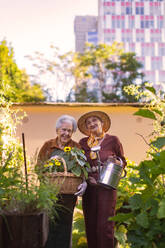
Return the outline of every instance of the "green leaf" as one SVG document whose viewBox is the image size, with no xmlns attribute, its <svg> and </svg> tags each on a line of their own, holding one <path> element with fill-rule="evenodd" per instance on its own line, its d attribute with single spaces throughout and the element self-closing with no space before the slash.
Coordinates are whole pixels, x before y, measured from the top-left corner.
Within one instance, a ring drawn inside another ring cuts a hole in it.
<svg viewBox="0 0 165 248">
<path fill-rule="evenodd" d="M 148 185 L 152 186 L 153 184 L 153 183 L 150 170 L 151 170 L 151 166 L 154 165 L 154 161 L 148 160 L 148 161 L 146 160 L 144 161 L 142 161 L 139 166 L 139 170 L 140 178 L 143 179 L 143 182 Z"/>
<path fill-rule="evenodd" d="M 129 201 L 130 207 L 133 211 L 134 210 L 138 209 L 142 207 L 142 203 L 141 196 L 140 194 L 135 194 L 135 195 L 130 198 L 129 197 L 128 203 Z"/>
<path fill-rule="evenodd" d="M 85 167 L 90 168 L 91 168 L 90 164 L 87 162 L 85 165 Z"/>
<path fill-rule="evenodd" d="M 136 220 L 139 225 L 145 228 L 147 228 L 149 225 L 148 217 L 146 212 L 144 212 L 140 213 L 140 214 L 136 216 Z"/>
<path fill-rule="evenodd" d="M 86 162 L 80 159 L 76 158 L 76 160 L 81 167 L 83 167 L 84 166 Z"/>
<path fill-rule="evenodd" d="M 82 158 L 80 159 L 84 159 L 86 162 L 87 159 L 84 153 L 82 152 L 84 151 L 77 148 L 72 148 L 71 153 L 71 154 L 75 155 L 76 154 Z"/>
<path fill-rule="evenodd" d="M 156 120 L 155 114 L 151 111 L 147 109 L 139 109 L 138 111 L 134 113 L 134 115 L 143 116 L 141 117 L 149 118 L 155 120 Z"/>
<path fill-rule="evenodd" d="M 156 92 L 155 88 L 147 86 L 145 88 L 154 94 L 156 94 Z"/>
<path fill-rule="evenodd" d="M 120 225 L 118 229 L 116 230 L 115 231 L 115 237 L 120 243 L 124 248 L 125 246 L 125 244 L 127 239 L 126 232 L 127 234 L 127 229 L 124 225 Z"/>
<path fill-rule="evenodd" d="M 165 199 L 164 199 L 159 203 L 159 207 L 158 211 L 157 216 L 159 219 L 164 218 L 165 218 Z"/>
<path fill-rule="evenodd" d="M 153 111 L 161 116 L 163 116 L 163 114 L 160 110 L 156 109 L 152 109 L 152 111 Z"/>
<path fill-rule="evenodd" d="M 75 162 L 76 161 L 72 160 L 71 161 L 70 160 L 68 164 L 67 162 L 67 167 L 68 171 L 73 170 L 71 169 L 75 166 Z"/>
<path fill-rule="evenodd" d="M 71 171 L 72 171 L 73 174 L 79 177 L 81 174 L 81 168 L 78 166 L 74 167 L 73 167 Z"/>
<path fill-rule="evenodd" d="M 82 170 L 86 179 L 88 178 L 88 173 L 84 167 L 82 167 Z"/>
<path fill-rule="evenodd" d="M 161 149 L 164 145 L 165 147 L 165 137 L 158 137 L 155 141 L 151 142 L 151 144 L 159 149 Z"/>
<path fill-rule="evenodd" d="M 134 214 L 132 213 L 121 213 L 117 214 L 117 215 L 113 217 L 109 217 L 108 220 L 110 220 L 122 222 L 129 220 L 129 219 L 134 217 Z"/>
</svg>

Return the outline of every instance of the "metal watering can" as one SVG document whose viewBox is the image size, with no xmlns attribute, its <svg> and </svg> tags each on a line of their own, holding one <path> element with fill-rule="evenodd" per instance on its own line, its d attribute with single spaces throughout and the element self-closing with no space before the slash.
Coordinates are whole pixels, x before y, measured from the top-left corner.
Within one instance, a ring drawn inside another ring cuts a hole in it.
<svg viewBox="0 0 165 248">
<path fill-rule="evenodd" d="M 126 172 L 123 168 L 123 163 L 120 157 L 115 157 L 118 161 L 118 163 L 116 163 L 112 161 L 108 161 L 104 163 L 100 162 L 99 151 L 101 147 L 100 146 L 96 146 L 96 147 L 91 148 L 91 150 L 97 153 L 98 163 L 98 169 L 99 177 L 97 183 L 107 188 L 110 188 L 117 189 L 117 187 L 119 183 L 120 179 L 124 178 L 126 176 Z M 124 175 L 125 176 L 121 177 L 123 171 L 124 171 Z M 103 164 L 103 166 L 100 165 Z"/>
</svg>

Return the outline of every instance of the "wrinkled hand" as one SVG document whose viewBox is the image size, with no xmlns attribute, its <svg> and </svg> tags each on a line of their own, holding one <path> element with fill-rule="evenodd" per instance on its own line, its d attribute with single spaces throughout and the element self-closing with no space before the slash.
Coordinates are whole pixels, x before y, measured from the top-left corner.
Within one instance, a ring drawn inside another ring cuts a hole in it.
<svg viewBox="0 0 165 248">
<path fill-rule="evenodd" d="M 97 185 L 97 183 L 96 179 L 90 176 L 88 178 L 88 182 L 93 185 Z"/>
<path fill-rule="evenodd" d="M 78 190 L 74 195 L 78 196 L 82 196 L 84 194 L 87 187 L 87 185 L 86 181 L 82 181 L 84 182 L 82 183 L 78 186 Z"/>
<path fill-rule="evenodd" d="M 117 156 L 108 156 L 108 160 L 106 161 L 110 162 L 120 165 L 121 165 L 121 162 L 115 157 Z"/>
</svg>

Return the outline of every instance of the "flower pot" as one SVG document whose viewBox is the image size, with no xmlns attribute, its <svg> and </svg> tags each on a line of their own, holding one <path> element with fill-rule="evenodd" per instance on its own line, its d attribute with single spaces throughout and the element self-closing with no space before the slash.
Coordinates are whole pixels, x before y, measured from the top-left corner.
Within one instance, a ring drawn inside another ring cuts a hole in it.
<svg viewBox="0 0 165 248">
<path fill-rule="evenodd" d="M 2 217 L 1 215 L 1 219 L 0 222 L 1 226 L 0 228 L 2 240 L 0 242 L 1 242 L 0 247 L 5 248 L 40 248 L 44 247 L 45 244 L 48 236 L 48 218 L 46 214 L 44 213 L 37 213 L 35 214 L 30 214 L 18 215 L 6 214 Z"/>
</svg>

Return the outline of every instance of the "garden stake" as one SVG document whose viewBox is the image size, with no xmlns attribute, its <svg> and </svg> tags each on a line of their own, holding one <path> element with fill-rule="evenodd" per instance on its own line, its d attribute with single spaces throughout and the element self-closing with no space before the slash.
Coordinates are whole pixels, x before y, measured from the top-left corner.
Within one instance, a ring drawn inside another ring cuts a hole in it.
<svg viewBox="0 0 165 248">
<path fill-rule="evenodd" d="M 26 184 L 26 188 L 28 194 L 28 180 L 27 171 L 26 158 L 25 144 L 24 132 L 23 134 L 22 132 L 22 136 L 23 148 L 24 160 L 25 172 Z"/>
</svg>

